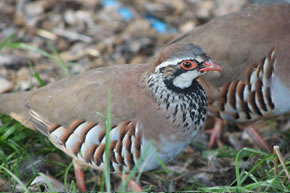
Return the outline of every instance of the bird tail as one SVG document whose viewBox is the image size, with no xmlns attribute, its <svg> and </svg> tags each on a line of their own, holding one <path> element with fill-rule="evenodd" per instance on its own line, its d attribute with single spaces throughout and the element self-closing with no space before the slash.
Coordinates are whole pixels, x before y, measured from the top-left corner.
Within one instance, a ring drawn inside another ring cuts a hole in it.
<svg viewBox="0 0 290 193">
<path fill-rule="evenodd" d="M 5 94 L 0 95 L 0 113 L 3 114 L 8 115 L 20 122 L 27 127 L 32 128 L 33 128 L 29 120 L 30 118 L 27 107 L 25 107 L 25 104 L 27 104 L 32 92 L 21 92 L 17 93 L 13 93 Z"/>
</svg>

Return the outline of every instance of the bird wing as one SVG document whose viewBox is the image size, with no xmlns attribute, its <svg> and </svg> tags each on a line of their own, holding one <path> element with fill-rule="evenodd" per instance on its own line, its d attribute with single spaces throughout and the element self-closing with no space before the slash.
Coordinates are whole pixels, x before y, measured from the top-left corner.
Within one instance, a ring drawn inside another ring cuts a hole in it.
<svg viewBox="0 0 290 193">
<path fill-rule="evenodd" d="M 56 125 L 60 125 L 66 128 L 71 128 L 71 125 L 76 121 L 83 121 L 97 123 L 103 128 L 105 125 L 105 118 L 107 114 L 108 104 L 108 93 L 110 90 L 112 94 L 112 98 L 110 102 L 112 107 L 112 126 L 124 121 L 135 119 L 136 113 L 135 96 L 138 89 L 138 83 L 143 72 L 144 65 L 113 65 L 115 66 L 95 69 L 72 77 L 66 78 L 51 84 L 36 91 L 31 95 L 28 103 L 26 104 L 32 117 L 32 120 L 36 128 L 45 134 Z"/>
</svg>

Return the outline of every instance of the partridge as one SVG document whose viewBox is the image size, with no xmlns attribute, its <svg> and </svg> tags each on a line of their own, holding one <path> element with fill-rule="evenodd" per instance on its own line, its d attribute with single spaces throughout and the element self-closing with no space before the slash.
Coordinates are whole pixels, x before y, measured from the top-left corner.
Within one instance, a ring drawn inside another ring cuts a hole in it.
<svg viewBox="0 0 290 193">
<path fill-rule="evenodd" d="M 286 3 L 281 4 L 275 4 L 259 6 L 254 6 L 222 17 L 216 18 L 206 24 L 194 29 L 172 41 L 171 44 L 178 42 L 195 42 L 206 50 L 214 61 L 220 64 L 224 70 L 222 74 L 218 72 L 209 74 L 201 78 L 200 82 L 205 89 L 209 99 L 209 114 L 217 118 L 217 124 L 214 128 L 221 129 L 221 119 L 233 123 L 238 124 L 242 123 L 245 128 L 251 131 L 250 125 L 255 121 L 277 116 L 286 113 L 290 111 L 290 101 L 289 103 L 290 90 L 290 4 Z M 212 135 L 209 146 L 213 146 L 215 138 L 220 135 Z M 268 150 L 272 149 L 266 146 Z"/>
<path fill-rule="evenodd" d="M 207 97 L 203 89 L 196 79 L 210 71 L 222 70 L 217 64 L 213 63 L 205 51 L 197 45 L 192 43 L 177 43 L 163 49 L 154 65 L 147 64 L 133 65 L 114 65 L 109 67 L 99 68 L 68 78 L 66 78 L 33 91 L 0 95 L 0 112 L 11 116 L 30 128 L 38 130 L 47 137 L 57 147 L 72 157 L 78 166 L 89 166 L 96 169 L 103 169 L 105 160 L 105 121 L 102 115 L 106 115 L 108 102 L 106 97 L 109 89 L 112 94 L 112 123 L 110 133 L 110 167 L 112 172 L 130 171 L 143 154 L 145 160 L 141 167 L 145 171 L 157 168 L 160 164 L 158 157 L 165 163 L 171 160 L 185 148 L 199 132 L 206 117 L 207 109 Z M 79 181 L 76 177 L 81 191 L 85 191 L 84 182 Z M 148 144 L 152 144 L 146 154 L 143 153 Z M 76 174 L 80 175 L 80 170 L 76 170 Z M 79 180 L 83 179 L 82 174 Z"/>
</svg>

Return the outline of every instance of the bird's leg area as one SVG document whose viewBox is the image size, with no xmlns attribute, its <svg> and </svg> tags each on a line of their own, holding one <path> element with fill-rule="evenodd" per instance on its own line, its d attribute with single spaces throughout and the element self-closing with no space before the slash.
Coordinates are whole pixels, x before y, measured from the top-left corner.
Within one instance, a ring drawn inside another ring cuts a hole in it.
<svg viewBox="0 0 290 193">
<path fill-rule="evenodd" d="M 77 187 L 80 192 L 86 192 L 86 188 L 84 176 L 84 172 L 81 166 L 74 160 L 73 159 L 74 172 L 75 174 Z"/>
<path fill-rule="evenodd" d="M 210 148 L 211 148 L 216 144 L 219 146 L 217 147 L 222 147 L 223 145 L 221 139 L 221 138 L 223 131 L 223 127 L 224 125 L 223 120 L 219 119 L 220 118 L 215 118 L 214 127 L 212 129 L 208 130 L 206 130 L 206 134 L 207 132 L 210 136 L 210 140 L 208 146 Z"/>
<path fill-rule="evenodd" d="M 134 181 L 136 180 L 130 179 L 128 185 L 131 189 L 133 192 L 143 192 L 143 189 Z M 128 179 L 128 175 L 126 174 L 120 174 L 122 180 L 125 181 Z"/>
<path fill-rule="evenodd" d="M 247 126 L 249 127 L 245 127 L 244 129 L 252 139 L 256 142 L 267 151 L 269 152 L 273 152 L 273 150 L 263 139 L 252 126 Z"/>
</svg>

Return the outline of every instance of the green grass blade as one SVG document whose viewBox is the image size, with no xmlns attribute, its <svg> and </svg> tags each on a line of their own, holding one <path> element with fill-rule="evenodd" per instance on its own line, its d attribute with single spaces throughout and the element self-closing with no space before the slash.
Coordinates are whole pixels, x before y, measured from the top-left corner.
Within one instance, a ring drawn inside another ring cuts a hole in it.
<svg viewBox="0 0 290 193">
<path fill-rule="evenodd" d="M 26 187 L 29 187 L 37 176 L 38 176 L 38 174 L 34 174 L 29 180 L 26 184 Z M 38 186 L 38 188 L 40 192 L 40 188 Z"/>
<path fill-rule="evenodd" d="M 28 63 L 30 68 L 33 73 L 33 75 L 37 80 L 39 84 L 39 87 L 42 87 L 46 85 L 46 84 L 41 78 L 39 74 L 40 73 L 38 73 L 34 70 L 32 62 L 30 62 Z M 32 87 L 32 80 L 31 82 L 31 89 Z"/>
<path fill-rule="evenodd" d="M 57 57 L 54 56 L 46 51 L 43 50 L 34 46 L 21 42 L 12 42 L 7 45 L 7 47 L 12 48 L 22 49 L 29 50 L 31 51 L 39 54 L 46 57 L 55 63 L 61 66 L 63 69 L 66 75 L 68 75 L 71 73 L 68 73 L 68 68 L 63 68 L 63 60 L 61 60 Z"/>
<path fill-rule="evenodd" d="M 31 45 L 21 42 L 13 42 L 7 45 L 9 46 L 6 47 L 12 48 L 23 49 L 32 51 L 46 57 L 50 59 L 56 63 L 58 63 L 58 61 L 49 53 L 43 50 Z"/>
<path fill-rule="evenodd" d="M 243 150 L 244 152 L 244 149 L 243 149 L 242 149 L 237 153 L 235 161 L 235 167 L 236 177 L 237 185 L 240 186 L 241 186 L 241 181 L 240 177 L 239 164 L 240 156 Z"/>
<path fill-rule="evenodd" d="M 31 193 L 30 192 L 29 190 L 20 179 L 9 170 L 6 168 L 2 166 L 0 166 L 1 170 L 2 169 L 12 177 L 21 187 L 24 191 L 25 192 Z"/>
<path fill-rule="evenodd" d="M 73 162 L 71 162 L 67 168 L 66 166 L 64 177 L 64 181 L 65 191 L 68 192 L 68 175 L 69 171 L 73 165 Z"/>
<path fill-rule="evenodd" d="M 8 45 L 11 40 L 15 37 L 15 33 L 13 33 L 7 37 L 4 41 L 0 43 L 0 51 L 7 45 Z"/>
<path fill-rule="evenodd" d="M 13 126 L 9 127 L 9 129 L 8 129 L 8 125 L 11 123 L 7 123 L 3 125 L 1 129 L 2 133 L 1 131 L 0 141 L 1 142 L 5 142 L 9 137 L 10 136 L 15 132 L 16 128 L 17 127 Z"/>
<path fill-rule="evenodd" d="M 147 153 L 150 148 L 151 146 L 152 148 L 152 144 L 150 141 L 146 146 L 144 152 L 140 155 L 140 159 L 137 162 L 133 168 L 130 172 L 126 180 L 122 182 L 121 191 L 119 192 L 125 192 L 129 182 L 135 175 L 138 171 L 138 169 L 140 170 L 140 174 L 142 173 L 142 169 L 140 169 L 140 167 L 144 160 L 144 157 Z M 139 182 L 137 181 L 136 181 L 137 183 Z M 149 155 L 148 158 L 150 157 Z"/>
<path fill-rule="evenodd" d="M 67 76 L 71 76 L 71 73 L 69 69 L 66 65 L 62 58 L 60 57 L 59 53 L 53 45 L 48 41 L 47 42 L 47 43 L 51 51 L 52 51 L 56 58 L 58 62 L 58 63 L 62 68 L 66 75 Z"/>
<path fill-rule="evenodd" d="M 38 175 L 42 177 L 45 182 L 46 186 L 47 185 L 49 192 L 55 192 L 53 187 L 50 181 L 47 179 L 46 175 L 42 173 L 38 173 Z"/>
<path fill-rule="evenodd" d="M 261 154 L 263 156 L 267 156 L 268 154 L 255 149 L 245 148 L 241 149 L 237 154 L 235 160 L 235 167 L 236 177 L 237 187 L 241 187 L 243 182 L 244 182 L 246 178 L 241 179 L 241 177 L 239 169 L 239 161 L 241 157 L 242 159 L 242 153 L 248 153 Z M 254 167 L 251 171 L 253 172 L 257 167 Z M 248 177 L 247 174 L 246 177 Z M 265 162 L 260 162 L 263 163 Z"/>
<path fill-rule="evenodd" d="M 102 174 L 100 186 L 100 191 L 98 192 L 104 192 L 105 180 L 104 174 L 103 176 Z"/>
<path fill-rule="evenodd" d="M 169 172 L 169 171 L 165 164 L 164 163 L 161 159 L 159 155 L 157 154 L 156 153 L 156 157 L 162 168 L 165 172 L 167 175 Z"/>
<path fill-rule="evenodd" d="M 77 187 L 77 186 L 74 180 L 73 180 L 70 185 L 70 188 L 69 192 L 76 192 L 74 193 L 78 192 Z"/>
<path fill-rule="evenodd" d="M 111 127 L 112 109 L 111 102 L 112 98 L 112 94 L 110 90 L 108 92 L 108 105 L 107 109 L 106 124 L 106 131 L 105 148 L 105 164 L 104 175 L 105 179 L 106 189 L 107 192 L 111 192 L 110 189 L 111 184 L 110 183 L 110 133 Z"/>
<path fill-rule="evenodd" d="M 39 73 L 35 72 L 34 71 L 33 75 L 37 80 L 39 82 L 39 86 L 42 87 L 46 85 L 46 84 L 40 77 Z"/>
<path fill-rule="evenodd" d="M 256 163 L 248 173 L 247 171 L 247 174 L 241 179 L 241 183 L 243 184 L 249 176 L 250 175 L 259 167 L 263 164 L 264 164 L 266 160 L 271 159 L 272 159 L 276 156 L 272 155 L 269 155 L 265 157 Z"/>
</svg>

